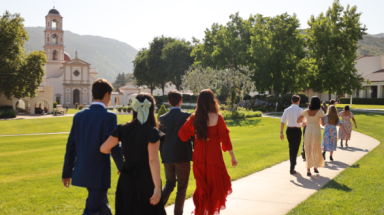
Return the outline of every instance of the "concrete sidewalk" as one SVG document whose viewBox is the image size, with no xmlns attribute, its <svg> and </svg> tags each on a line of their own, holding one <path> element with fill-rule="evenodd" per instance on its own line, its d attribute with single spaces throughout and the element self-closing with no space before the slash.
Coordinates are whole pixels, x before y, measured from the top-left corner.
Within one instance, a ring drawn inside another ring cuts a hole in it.
<svg viewBox="0 0 384 215">
<path fill-rule="evenodd" d="M 289 175 L 289 161 L 285 161 L 274 166 L 232 182 L 233 193 L 227 198 L 227 208 L 221 211 L 221 215 L 234 215 L 285 214 L 295 207 L 314 193 L 335 177 L 342 171 L 353 164 L 381 143 L 377 140 L 353 130 L 351 140 L 348 144 L 349 148 L 345 148 L 338 147 L 333 156 L 334 161 L 329 161 L 329 152 L 326 156 L 326 168 L 319 168 L 319 174 L 315 174 L 311 168 L 312 176 L 308 177 L 305 163 L 301 158 L 301 156 L 297 158 L 297 163 L 296 170 L 298 173 L 294 175 Z M 191 198 L 185 201 L 184 214 L 190 214 L 194 209 L 194 205 Z M 167 214 L 173 214 L 174 205 L 166 207 Z M 242 168 L 240 162 L 236 168 Z M 287 159 L 288 157 L 288 146 L 287 148 Z"/>
</svg>

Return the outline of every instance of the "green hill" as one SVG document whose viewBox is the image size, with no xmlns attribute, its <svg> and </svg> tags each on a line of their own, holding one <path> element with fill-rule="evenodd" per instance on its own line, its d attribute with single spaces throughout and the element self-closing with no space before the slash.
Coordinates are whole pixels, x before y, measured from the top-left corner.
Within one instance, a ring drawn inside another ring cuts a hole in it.
<svg viewBox="0 0 384 215">
<path fill-rule="evenodd" d="M 99 73 L 97 77 L 105 78 L 111 82 L 115 81 L 115 79 L 118 73 L 132 73 L 133 69 L 132 61 L 133 61 L 138 51 L 131 46 L 123 42 L 117 40 L 98 36 L 84 35 L 80 35 L 69 31 L 65 31 L 64 36 L 65 51 L 70 55 L 72 59 L 75 57 L 75 52 L 78 51 L 78 58 L 79 58 L 91 64 L 91 68 L 97 68 Z M 29 36 L 29 41 L 26 42 L 25 49 L 29 52 L 35 50 L 43 50 L 44 40 L 44 27 L 25 27 Z"/>
<path fill-rule="evenodd" d="M 356 54 L 358 55 L 356 56 L 369 55 L 384 55 L 384 33 L 379 33 L 381 34 L 371 35 L 367 35 L 363 36 L 363 40 L 360 40 L 359 43 L 359 47 Z M 300 29 L 302 34 L 305 34 L 304 29 Z"/>
<path fill-rule="evenodd" d="M 357 50 L 357 54 L 358 56 L 367 55 L 384 55 L 384 39 L 383 37 L 379 38 L 368 35 L 367 35 L 363 37 L 363 40 L 360 40 L 359 43 L 359 49 Z"/>
</svg>

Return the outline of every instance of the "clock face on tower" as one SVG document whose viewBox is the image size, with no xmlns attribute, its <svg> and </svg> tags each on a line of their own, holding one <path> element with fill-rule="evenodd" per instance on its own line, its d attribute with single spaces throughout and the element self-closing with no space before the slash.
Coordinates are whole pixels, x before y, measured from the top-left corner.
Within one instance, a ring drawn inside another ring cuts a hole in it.
<svg viewBox="0 0 384 215">
<path fill-rule="evenodd" d="M 74 71 L 73 75 L 74 74 L 77 78 L 80 74 L 80 73 L 78 70 Z"/>
</svg>

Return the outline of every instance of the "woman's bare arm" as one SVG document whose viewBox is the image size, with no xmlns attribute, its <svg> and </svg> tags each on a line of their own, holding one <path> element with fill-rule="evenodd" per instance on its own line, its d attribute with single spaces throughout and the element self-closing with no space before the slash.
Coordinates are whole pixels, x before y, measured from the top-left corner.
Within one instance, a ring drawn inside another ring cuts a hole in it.
<svg viewBox="0 0 384 215">
<path fill-rule="evenodd" d="M 355 125 L 356 130 L 357 129 L 357 125 L 355 119 L 353 117 L 352 119 Z"/>
<path fill-rule="evenodd" d="M 302 117 L 301 115 L 297 121 L 297 123 L 302 123 L 303 120 L 305 116 L 302 115 Z"/>
<path fill-rule="evenodd" d="M 160 170 L 160 166 L 159 157 L 158 153 L 160 144 L 160 140 L 155 143 L 149 143 L 148 146 L 149 163 L 152 176 L 153 184 L 154 182 L 155 187 L 153 195 L 150 199 L 150 204 L 155 205 L 160 201 L 161 195 L 161 187 Z"/>
<path fill-rule="evenodd" d="M 113 136 L 111 136 L 101 145 L 100 149 L 100 153 L 101 152 L 105 154 L 107 154 L 111 153 L 111 149 L 116 146 L 119 142 L 118 138 Z"/>
<path fill-rule="evenodd" d="M 320 119 L 320 123 L 322 126 L 326 126 L 325 125 L 324 117 L 321 117 Z"/>
</svg>

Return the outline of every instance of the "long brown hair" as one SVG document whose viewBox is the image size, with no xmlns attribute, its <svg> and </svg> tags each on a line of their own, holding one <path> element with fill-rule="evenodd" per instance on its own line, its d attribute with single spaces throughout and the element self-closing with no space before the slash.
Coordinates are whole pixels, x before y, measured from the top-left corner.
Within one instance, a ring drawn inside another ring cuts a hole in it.
<svg viewBox="0 0 384 215">
<path fill-rule="evenodd" d="M 139 93 L 135 98 L 140 102 L 144 102 L 145 100 L 146 99 L 151 102 L 151 106 L 149 109 L 149 113 L 147 121 L 143 124 L 148 124 L 152 126 L 157 128 L 156 117 L 155 119 L 154 109 L 156 102 L 155 104 L 155 100 L 153 96 L 147 93 Z M 132 123 L 141 124 L 137 119 L 137 112 L 133 110 L 133 119 L 128 123 Z"/>
<path fill-rule="evenodd" d="M 215 97 L 213 92 L 209 89 L 206 89 L 201 91 L 197 99 L 197 107 L 195 111 L 193 125 L 194 125 L 196 137 L 201 140 L 207 140 L 208 138 L 208 119 L 209 121 L 208 114 L 209 112 L 214 113 L 219 113 L 219 108 L 218 103 Z"/>
<path fill-rule="evenodd" d="M 337 125 L 339 121 L 339 115 L 337 110 L 335 106 L 331 105 L 328 108 L 328 113 L 327 111 L 328 119 L 328 124 L 335 125 Z"/>
</svg>

